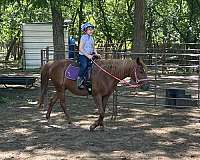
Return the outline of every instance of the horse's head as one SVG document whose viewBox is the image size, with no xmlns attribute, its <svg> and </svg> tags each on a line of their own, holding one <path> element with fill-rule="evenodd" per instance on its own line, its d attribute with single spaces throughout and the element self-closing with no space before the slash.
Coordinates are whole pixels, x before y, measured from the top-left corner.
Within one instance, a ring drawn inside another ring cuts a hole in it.
<svg viewBox="0 0 200 160">
<path fill-rule="evenodd" d="M 143 61 L 139 58 L 138 59 L 137 57 L 136 62 L 133 66 L 133 68 L 131 68 L 130 76 L 131 78 L 131 83 L 136 84 L 141 84 L 142 86 L 146 86 L 148 81 L 147 80 L 147 70 L 145 65 Z"/>
</svg>

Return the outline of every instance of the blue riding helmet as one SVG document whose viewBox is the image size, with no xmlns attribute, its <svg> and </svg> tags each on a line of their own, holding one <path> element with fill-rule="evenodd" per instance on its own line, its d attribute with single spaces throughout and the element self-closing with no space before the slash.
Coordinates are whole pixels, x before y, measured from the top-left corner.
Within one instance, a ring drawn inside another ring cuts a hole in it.
<svg viewBox="0 0 200 160">
<path fill-rule="evenodd" d="M 81 26 L 81 30 L 84 32 L 86 32 L 87 28 L 90 27 L 93 29 L 95 28 L 94 25 L 90 24 L 92 23 L 87 22 L 82 25 Z"/>
</svg>

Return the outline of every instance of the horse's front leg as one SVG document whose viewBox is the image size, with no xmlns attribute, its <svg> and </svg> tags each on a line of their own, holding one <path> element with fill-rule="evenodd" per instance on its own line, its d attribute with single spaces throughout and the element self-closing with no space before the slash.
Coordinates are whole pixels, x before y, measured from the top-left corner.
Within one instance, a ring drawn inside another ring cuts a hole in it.
<svg viewBox="0 0 200 160">
<path fill-rule="evenodd" d="M 45 96 L 42 96 L 39 98 L 39 102 L 38 109 L 43 108 L 44 100 L 43 101 L 44 97 Z"/>
<path fill-rule="evenodd" d="M 103 124 L 104 113 L 105 113 L 103 108 L 102 97 L 101 95 L 96 95 L 95 97 L 94 95 L 94 100 L 97 107 L 98 108 L 99 116 L 98 120 L 95 121 L 90 127 L 90 131 L 92 131 L 98 126 L 102 124 Z"/>
<path fill-rule="evenodd" d="M 110 95 L 106 96 L 103 96 L 102 99 L 102 105 L 104 113 L 105 116 L 105 110 L 108 102 L 109 96 Z M 103 119 L 99 122 L 99 126 L 100 126 L 102 130 L 104 130 L 104 126 Z"/>
</svg>

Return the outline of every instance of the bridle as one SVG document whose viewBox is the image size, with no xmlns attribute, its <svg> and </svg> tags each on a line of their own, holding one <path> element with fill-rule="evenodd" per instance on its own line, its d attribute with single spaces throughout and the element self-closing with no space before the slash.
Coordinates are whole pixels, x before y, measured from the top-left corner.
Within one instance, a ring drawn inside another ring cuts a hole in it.
<svg viewBox="0 0 200 160">
<path fill-rule="evenodd" d="M 143 79 L 139 79 L 138 77 L 136 68 L 137 68 L 135 65 L 133 71 L 134 69 L 135 80 L 137 85 L 138 83 L 148 81 L 148 78 Z"/>
</svg>

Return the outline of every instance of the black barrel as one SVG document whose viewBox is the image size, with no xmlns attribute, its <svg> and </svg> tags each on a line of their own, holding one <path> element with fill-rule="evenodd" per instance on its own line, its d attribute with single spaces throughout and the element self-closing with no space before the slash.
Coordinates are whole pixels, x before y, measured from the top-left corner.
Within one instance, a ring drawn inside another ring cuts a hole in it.
<svg viewBox="0 0 200 160">
<path fill-rule="evenodd" d="M 174 89 L 166 89 L 166 105 L 173 106 L 177 106 L 178 104 L 177 105 L 178 99 L 175 98 L 185 98 L 185 90 L 183 89 L 176 89 L 172 88 Z"/>
</svg>

